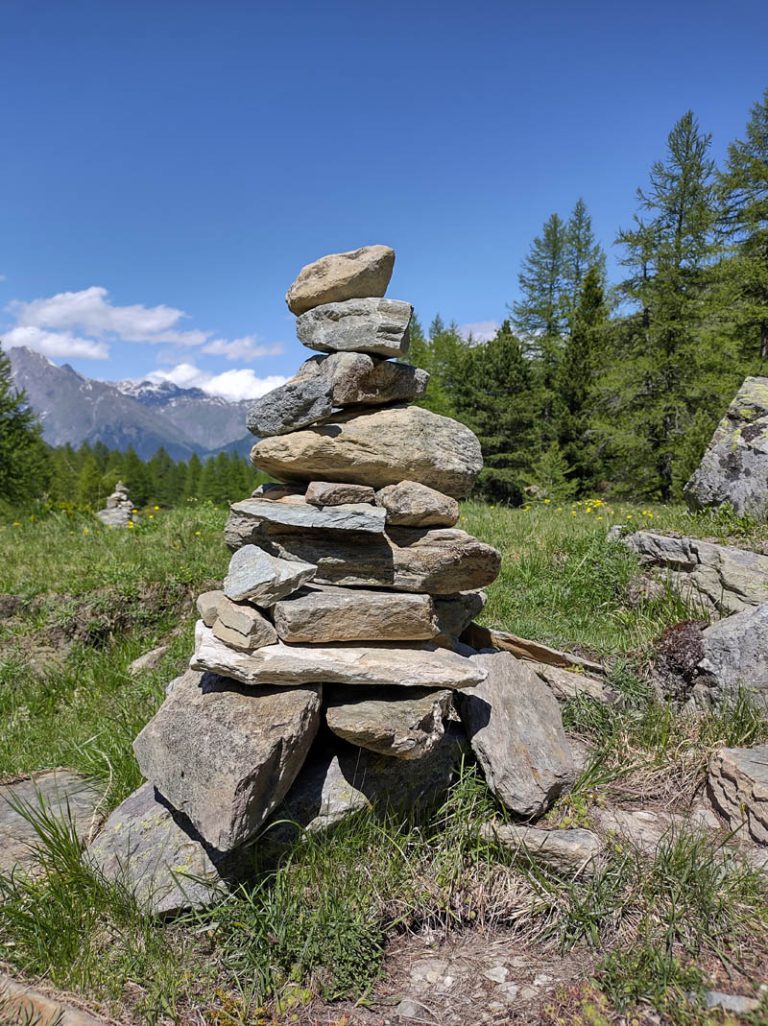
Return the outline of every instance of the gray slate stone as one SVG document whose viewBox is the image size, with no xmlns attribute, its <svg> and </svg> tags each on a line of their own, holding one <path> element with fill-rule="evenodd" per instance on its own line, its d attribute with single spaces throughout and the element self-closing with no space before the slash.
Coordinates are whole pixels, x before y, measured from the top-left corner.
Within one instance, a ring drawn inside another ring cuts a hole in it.
<svg viewBox="0 0 768 1026">
<path fill-rule="evenodd" d="M 466 628 L 483 609 L 487 598 L 484 591 L 467 591 L 457 593 L 453 595 L 435 595 L 434 600 L 437 623 L 440 634 L 436 640 L 441 644 L 446 644 L 450 647 L 454 646 Z"/>
<path fill-rule="evenodd" d="M 370 486 L 316 481 L 309 484 L 306 490 L 305 498 L 307 502 L 317 506 L 330 506 L 345 505 L 351 503 L 374 503 L 375 491 Z"/>
<path fill-rule="evenodd" d="M 768 602 L 727 617 L 703 630 L 700 636 L 704 655 L 698 665 L 698 669 L 716 701 L 742 690 L 749 692 L 758 704 L 768 708 Z"/>
<path fill-rule="evenodd" d="M 580 828 L 547 830 L 518 824 L 505 824 L 498 822 L 483 824 L 481 834 L 486 840 L 495 841 L 512 850 L 520 853 L 555 873 L 569 878 L 578 877 L 586 878 L 594 875 L 597 863 L 603 851 L 603 845 L 597 834 L 590 830 Z"/>
<path fill-rule="evenodd" d="M 296 326 L 298 338 L 306 347 L 324 352 L 350 352 L 401 358 L 407 356 L 410 344 L 409 327 L 413 309 L 409 303 L 384 298 L 360 298 L 318 306 L 300 316 Z"/>
<path fill-rule="evenodd" d="M 413 687 L 452 688 L 472 687 L 485 678 L 485 670 L 465 657 L 427 643 L 389 643 L 306 645 L 270 645 L 250 653 L 237 652 L 216 639 L 211 630 L 198 621 L 195 654 L 192 661 L 193 669 L 209 671 L 248 685 L 300 686 L 312 683 Z"/>
<path fill-rule="evenodd" d="M 134 741 L 134 750 L 142 773 L 176 809 L 188 817 L 209 845 L 220 851 L 230 851 L 248 841 L 287 792 L 302 765 L 320 724 L 321 688 L 309 686 L 290 688 L 244 688 L 232 681 L 188 671 L 176 684 L 159 710 Z"/>
<path fill-rule="evenodd" d="M 637 554 L 643 564 L 661 568 L 666 579 L 687 600 L 704 607 L 708 612 L 725 616 L 768 602 L 768 557 L 751 551 L 686 537 L 676 537 L 641 531 L 622 538 L 621 541 Z"/>
<path fill-rule="evenodd" d="M 482 684 L 464 693 L 459 708 L 469 739 L 491 789 L 510 811 L 522 816 L 533 817 L 542 814 L 560 794 L 574 782 L 575 770 L 569 746 L 563 728 L 559 705 L 551 692 L 530 667 L 507 652 L 474 655 L 469 661 L 487 671 L 488 676 Z"/>
<path fill-rule="evenodd" d="M 715 432 L 699 466 L 685 487 L 685 496 L 693 509 L 729 503 L 738 514 L 751 516 L 764 521 L 768 516 L 768 377 L 747 377 L 742 385 Z"/>
<path fill-rule="evenodd" d="M 303 267 L 285 297 L 290 310 L 295 314 L 299 315 L 321 304 L 363 297 L 380 297 L 384 295 L 391 279 L 395 258 L 395 250 L 383 245 L 364 246 L 356 250 L 327 255 Z"/>
<path fill-rule="evenodd" d="M 160 916 L 210 904 L 226 895 L 228 884 L 237 878 L 237 861 L 208 848 L 191 823 L 164 801 L 151 783 L 145 783 L 119 806 L 110 816 L 101 832 L 85 853 L 84 860 L 107 880 L 125 886 L 134 896 L 140 906 L 154 915 Z"/>
<path fill-rule="evenodd" d="M 485 587 L 494 581 L 500 571 L 501 559 L 499 551 L 458 529 L 430 529 L 390 528 L 382 535 L 358 535 L 326 531 L 283 533 L 232 510 L 225 529 L 225 538 L 229 547 L 235 549 L 254 542 L 272 554 L 286 560 L 297 560 L 318 568 L 314 581 L 318 584 L 351 587 L 373 587 L 450 596 L 456 593 Z"/>
<path fill-rule="evenodd" d="M 314 565 L 297 560 L 288 561 L 266 553 L 255 545 L 245 545 L 235 552 L 231 559 L 223 589 L 225 596 L 233 601 L 251 600 L 261 606 L 268 607 L 301 587 L 315 576 L 317 570 Z"/>
<path fill-rule="evenodd" d="M 451 690 L 411 690 L 406 693 L 397 689 L 359 689 L 364 692 L 358 697 L 357 689 L 352 695 L 347 688 L 331 690 L 326 709 L 326 722 L 331 731 L 339 737 L 362 748 L 399 759 L 420 759 L 433 749 L 444 733 L 444 722 L 453 708 Z"/>
<path fill-rule="evenodd" d="M 93 830 L 99 825 L 100 817 L 98 810 L 102 795 L 99 789 L 82 775 L 65 769 L 57 769 L 37 773 L 12 783 L 0 784 L 0 872 L 7 874 L 17 870 L 34 871 L 37 864 L 36 850 L 40 841 L 32 823 L 16 809 L 28 810 L 32 817 L 42 811 L 65 824 L 71 822 L 78 836 L 85 841 Z"/>
<path fill-rule="evenodd" d="M 319 507 L 307 502 L 277 502 L 266 499 L 250 498 L 234 504 L 231 508 L 234 512 L 254 521 L 257 528 L 261 524 L 305 530 L 318 530 L 349 531 L 382 534 L 385 528 L 385 511 L 367 503 L 353 503 L 341 505 Z"/>
<path fill-rule="evenodd" d="M 280 639 L 289 643 L 317 643 L 363 641 L 400 641 L 429 640 L 438 634 L 433 600 L 427 595 L 327 587 L 305 589 L 286 600 L 277 603 L 273 608 L 275 626 Z"/>
<path fill-rule="evenodd" d="M 768 745 L 761 745 L 748 748 L 719 748 L 709 762 L 708 785 L 714 804 L 727 819 L 733 829 L 746 828 L 753 839 L 760 844 L 768 846 Z"/>
<path fill-rule="evenodd" d="M 650 810 L 633 810 L 605 808 L 596 808 L 591 811 L 591 818 L 599 830 L 610 835 L 617 835 L 646 855 L 655 855 L 663 840 L 670 840 L 676 836 L 694 833 L 703 834 L 709 831 L 717 831 L 720 825 L 712 810 L 700 805 L 691 810 L 688 815 Z"/>
<path fill-rule="evenodd" d="M 247 604 L 235 603 L 224 596 L 218 608 L 218 617 L 213 626 L 213 633 L 220 640 L 241 650 L 252 651 L 263 646 L 276 643 L 279 638 L 272 623 L 268 620 L 254 607 Z"/>
<path fill-rule="evenodd" d="M 580 696 L 585 696 L 594 700 L 606 703 L 614 702 L 615 694 L 606 685 L 604 681 L 584 673 L 577 673 L 547 664 L 533 661 L 530 664 L 540 678 L 547 684 L 558 701 L 563 702 L 569 701 Z"/>
<path fill-rule="evenodd" d="M 328 418 L 332 412 L 331 390 L 327 382 L 321 375 L 299 377 L 285 383 L 254 402 L 248 409 L 246 424 L 249 431 L 260 437 L 277 435 L 308 426 Z"/>
<path fill-rule="evenodd" d="M 398 526 L 427 527 L 438 526 L 453 527 L 459 519 L 459 505 L 455 499 L 415 481 L 406 480 L 394 485 L 387 486 L 376 493 L 376 504 L 383 507 L 387 514 L 387 523 Z"/>
</svg>

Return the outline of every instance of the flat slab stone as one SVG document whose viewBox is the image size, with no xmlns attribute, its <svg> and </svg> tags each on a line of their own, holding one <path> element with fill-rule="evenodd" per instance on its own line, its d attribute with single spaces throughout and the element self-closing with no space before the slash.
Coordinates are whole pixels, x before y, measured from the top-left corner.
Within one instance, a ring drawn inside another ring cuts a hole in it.
<svg viewBox="0 0 768 1026">
<path fill-rule="evenodd" d="M 413 310 L 411 304 L 402 301 L 380 298 L 360 298 L 320 305 L 298 317 L 296 328 L 299 340 L 309 348 L 325 352 L 351 352 L 399 358 L 407 356 L 410 344 L 409 326 Z"/>
<path fill-rule="evenodd" d="M 293 313 L 299 315 L 321 304 L 363 297 L 380 297 L 384 295 L 389 284 L 395 261 L 395 251 L 389 247 L 381 245 L 364 246 L 356 250 L 327 255 L 303 267 L 286 294 L 287 305 Z"/>
<path fill-rule="evenodd" d="M 152 784 L 146 783 L 131 795 L 111 814 L 102 830 L 84 854 L 84 861 L 110 882 L 124 885 L 143 909 L 159 916 L 208 905 L 222 898 L 237 875 L 235 861 L 209 848 L 188 820 L 172 808 L 156 791 Z"/>
<path fill-rule="evenodd" d="M 316 566 L 297 560 L 285 560 L 269 554 L 255 545 L 245 545 L 235 552 L 230 561 L 228 572 L 224 582 L 223 590 L 226 597 L 233 601 L 251 600 L 256 604 L 267 607 L 290 594 L 312 579 L 316 573 Z"/>
<path fill-rule="evenodd" d="M 193 669 L 210 671 L 247 685 L 297 686 L 319 683 L 408 687 L 463 688 L 472 687 L 485 679 L 486 669 L 453 652 L 425 643 L 402 643 L 314 645 L 270 645 L 251 653 L 236 652 L 218 640 L 209 628 L 198 622 Z"/>
<path fill-rule="evenodd" d="M 101 819 L 98 809 L 103 796 L 101 790 L 81 774 L 65 769 L 58 769 L 36 773 L 12 783 L 0 784 L 0 872 L 7 874 L 17 870 L 34 871 L 37 865 L 36 849 L 40 841 L 33 825 L 16 809 L 20 807 L 34 815 L 42 811 L 66 824 L 71 822 L 78 836 L 86 841 L 90 833 L 98 827 Z"/>
<path fill-rule="evenodd" d="M 613 701 L 615 697 L 614 693 L 606 685 L 604 681 L 585 673 L 577 673 L 562 668 L 539 662 L 531 661 L 530 665 L 541 679 L 547 684 L 559 702 L 569 701 L 579 696 L 585 696 L 596 701 L 608 703 Z"/>
<path fill-rule="evenodd" d="M 473 655 L 470 661 L 488 672 L 483 684 L 463 694 L 459 709 L 471 744 L 491 789 L 510 811 L 522 816 L 531 817 L 541 815 L 575 779 L 575 769 L 569 745 L 564 732 L 559 705 L 550 690 L 528 665 L 506 652 Z"/>
<path fill-rule="evenodd" d="M 460 498 L 469 493 L 482 467 L 482 457 L 479 442 L 470 430 L 456 421 L 421 408 L 399 406 L 368 412 L 349 412 L 338 415 L 325 424 L 278 438 L 264 438 L 253 447 L 250 458 L 255 467 L 282 480 L 325 480 L 369 485 L 379 489 L 411 477 L 449 496 Z"/>
<path fill-rule="evenodd" d="M 697 806 L 687 815 L 651 810 L 637 810 L 594 808 L 589 815 L 601 831 L 619 836 L 643 853 L 652 855 L 656 853 L 664 839 L 691 833 L 704 833 L 718 830 L 720 825 L 712 810 Z"/>
<path fill-rule="evenodd" d="M 746 828 L 753 840 L 762 845 L 768 845 L 768 745 L 761 745 L 748 748 L 720 748 L 713 755 L 710 761 L 708 776 L 708 785 L 714 804 L 727 819 L 733 829 Z"/>
<path fill-rule="evenodd" d="M 699 466 L 684 488 L 685 496 L 692 508 L 697 509 L 729 503 L 739 515 L 748 515 L 763 521 L 768 517 L 768 377 L 747 377 L 717 428 Z"/>
<path fill-rule="evenodd" d="M 486 840 L 495 841 L 558 874 L 569 878 L 580 877 L 586 878 L 594 875 L 598 860 L 604 848 L 601 838 L 591 830 L 578 828 L 546 830 L 519 824 L 505 824 L 498 821 L 482 825 L 481 834 Z"/>
<path fill-rule="evenodd" d="M 275 628 L 281 640 L 290 643 L 316 643 L 362 641 L 399 641 L 428 640 L 435 637 L 438 631 L 433 600 L 427 595 L 327 587 L 304 589 L 288 599 L 277 603 L 273 608 Z"/>
<path fill-rule="evenodd" d="M 387 486 L 376 493 L 376 504 L 386 509 L 388 524 L 400 526 L 425 527 L 438 526 L 453 527 L 459 519 L 459 506 L 456 500 L 418 482 L 405 480 L 395 485 Z"/>
<path fill-rule="evenodd" d="M 409 592 L 422 592 L 447 596 L 487 586 L 495 580 L 501 568 L 501 556 L 497 550 L 458 529 L 428 529 L 390 528 L 382 535 L 330 532 L 290 533 L 259 522 L 232 510 L 225 529 L 225 539 L 230 548 L 256 543 L 272 554 L 286 560 L 295 560 L 316 567 L 315 583 L 348 587 L 386 588 Z"/>
<path fill-rule="evenodd" d="M 350 695 L 348 689 L 332 689 L 326 709 L 326 723 L 332 732 L 343 739 L 362 748 L 400 759 L 420 759 L 433 749 L 444 733 L 444 722 L 452 709 L 452 694 L 450 690 L 412 690 L 405 693 L 396 690 L 378 689 Z"/>
<path fill-rule="evenodd" d="M 218 608 L 218 616 L 212 628 L 215 636 L 225 643 L 246 651 L 251 651 L 269 644 L 277 643 L 278 637 L 273 624 L 254 607 L 246 604 L 235 603 L 224 596 Z"/>
<path fill-rule="evenodd" d="M 307 502 L 317 506 L 331 506 L 344 505 L 350 503 L 374 503 L 375 491 L 369 486 L 316 481 L 309 484 L 306 490 L 305 498 Z"/>
<path fill-rule="evenodd" d="M 321 689 L 307 685 L 290 688 L 243 688 L 233 681 L 188 671 L 176 684 L 160 708 L 134 741 L 134 751 L 142 773 L 179 812 L 186 815 L 208 844 L 223 853 L 240 846 L 252 836 L 289 789 L 308 752 L 320 722 Z M 254 654 L 236 653 L 214 638 L 211 629 L 201 626 L 217 647 L 240 659 L 254 659 Z"/>
<path fill-rule="evenodd" d="M 232 505 L 232 510 L 242 516 L 264 524 L 308 530 L 318 529 L 383 534 L 385 526 L 386 514 L 384 510 L 366 503 L 354 503 L 319 507 L 308 502 L 298 503 L 273 502 L 267 499 L 250 498 Z"/>
</svg>

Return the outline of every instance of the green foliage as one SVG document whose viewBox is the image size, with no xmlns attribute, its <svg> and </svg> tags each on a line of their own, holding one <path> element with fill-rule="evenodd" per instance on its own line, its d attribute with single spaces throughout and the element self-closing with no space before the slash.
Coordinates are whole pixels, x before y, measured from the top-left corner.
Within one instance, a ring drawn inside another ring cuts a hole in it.
<svg viewBox="0 0 768 1026">
<path fill-rule="evenodd" d="M 22 505 L 37 496 L 47 477 L 46 455 L 37 419 L 27 404 L 25 394 L 17 390 L 12 382 L 10 361 L 0 348 L 0 504 L 11 506 Z"/>
</svg>

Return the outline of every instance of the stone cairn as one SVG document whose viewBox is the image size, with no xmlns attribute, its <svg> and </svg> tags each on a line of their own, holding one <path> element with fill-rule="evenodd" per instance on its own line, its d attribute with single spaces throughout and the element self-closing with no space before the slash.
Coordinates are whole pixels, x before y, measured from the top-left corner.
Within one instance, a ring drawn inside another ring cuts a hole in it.
<svg viewBox="0 0 768 1026">
<path fill-rule="evenodd" d="M 485 603 L 482 588 L 495 580 L 500 568 L 500 553 L 456 527 L 460 499 L 469 493 L 482 465 L 480 446 L 472 431 L 450 419 L 407 404 L 425 395 L 428 373 L 407 364 L 412 306 L 385 297 L 396 255 L 386 246 L 370 246 L 351 252 L 327 256 L 303 268 L 286 295 L 302 343 L 321 354 L 308 358 L 294 378 L 254 404 L 247 425 L 259 439 L 251 452 L 252 463 L 283 483 L 260 486 L 251 497 L 232 506 L 225 539 L 233 553 L 222 590 L 201 595 L 192 669 L 170 684 L 166 701 L 134 742 L 135 753 L 147 783 L 115 811 L 88 854 L 106 876 L 128 872 L 133 889 L 160 913 L 203 902 L 221 885 L 237 875 L 249 851 L 281 838 L 288 820 L 302 828 L 320 831 L 373 804 L 409 809 L 444 793 L 470 740 L 491 788 L 512 810 L 525 817 L 538 816 L 574 776 L 556 698 L 535 673 L 508 653 L 475 653 L 459 637 Z"/>
<path fill-rule="evenodd" d="M 133 521 L 133 504 L 128 495 L 127 488 L 122 482 L 118 482 L 112 494 L 108 497 L 105 508 L 97 512 L 97 516 L 106 526 L 119 527 L 124 527 Z"/>
</svg>

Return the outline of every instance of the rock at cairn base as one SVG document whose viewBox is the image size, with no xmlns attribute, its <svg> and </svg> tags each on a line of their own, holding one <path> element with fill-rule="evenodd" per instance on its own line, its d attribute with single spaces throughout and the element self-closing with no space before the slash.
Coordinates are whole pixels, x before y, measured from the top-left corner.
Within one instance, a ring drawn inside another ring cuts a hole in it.
<svg viewBox="0 0 768 1026">
<path fill-rule="evenodd" d="M 297 335 L 301 342 L 309 348 L 325 352 L 346 352 L 398 358 L 407 356 L 410 344 L 409 329 L 413 309 L 410 304 L 398 300 L 367 298 L 327 304 L 315 308 L 299 317 L 297 321 Z"/>
<path fill-rule="evenodd" d="M 414 479 L 450 496 L 461 498 L 469 493 L 482 466 L 482 456 L 478 440 L 468 428 L 451 419 L 417 407 L 396 407 L 362 413 L 351 412 L 336 416 L 332 421 L 318 427 L 275 438 L 264 438 L 252 448 L 251 461 L 256 467 L 280 479 L 310 481 L 316 479 L 371 485 L 377 489 L 409 479 Z"/>
<path fill-rule="evenodd" d="M 494 822 L 484 824 L 480 834 L 485 840 L 494 841 L 515 852 L 519 852 L 521 858 L 544 866 L 551 871 L 567 878 L 579 877 L 586 878 L 595 875 L 596 863 L 603 851 L 603 845 L 597 834 L 590 830 L 580 828 L 547 830 L 519 824 L 506 824 Z"/>
<path fill-rule="evenodd" d="M 405 687 L 470 688 L 484 680 L 487 671 L 459 654 L 425 643 L 371 643 L 365 646 L 350 644 L 318 645 L 270 645 L 250 653 L 236 651 L 217 639 L 200 621 L 197 630 L 197 649 L 192 661 L 192 669 L 210 671 L 246 685 L 301 686 L 307 684 L 335 683 L 353 686 L 366 685 Z"/>
<path fill-rule="evenodd" d="M 721 748 L 714 753 L 710 762 L 708 781 L 711 796 L 715 805 L 728 820 L 732 829 L 746 828 L 753 839 L 760 844 L 768 846 L 768 744 L 748 748 Z"/>
<path fill-rule="evenodd" d="M 245 545 L 232 556 L 223 589 L 225 596 L 235 602 L 249 599 L 261 606 L 268 607 L 296 590 L 313 578 L 316 572 L 315 566 L 299 561 L 289 561 L 274 557 L 253 545 Z"/>
<path fill-rule="evenodd" d="M 273 606 L 275 628 L 281 640 L 290 643 L 317 643 L 367 641 L 415 641 L 432 639 L 438 634 L 433 599 L 427 595 L 325 587 L 307 589 Z"/>
<path fill-rule="evenodd" d="M 453 707 L 451 690 L 415 690 L 399 694 L 390 690 L 361 689 L 365 694 L 349 696 L 348 690 L 336 688 L 330 695 L 326 712 L 326 722 L 331 731 L 339 737 L 360 747 L 384 755 L 402 759 L 419 759 L 431 751 L 444 734 L 444 722 Z"/>
<path fill-rule="evenodd" d="M 249 839 L 288 790 L 305 759 L 320 723 L 321 690 L 317 687 L 271 688 L 242 688 L 232 681 L 188 671 L 176 682 L 162 706 L 134 741 L 134 750 L 142 773 L 175 808 L 186 815 L 209 845 L 222 852 L 231 851 Z"/>
<path fill-rule="evenodd" d="M 133 504 L 128 495 L 126 486 L 121 482 L 117 482 L 114 491 L 107 499 L 106 508 L 97 512 L 98 517 L 105 526 L 124 527 L 133 521 Z"/>
<path fill-rule="evenodd" d="M 390 282 L 395 260 L 395 253 L 389 246 L 373 245 L 350 251 L 325 256 L 303 267 L 285 296 L 288 307 L 294 314 L 299 315 L 319 305 L 356 298 L 383 297 Z"/>
</svg>

